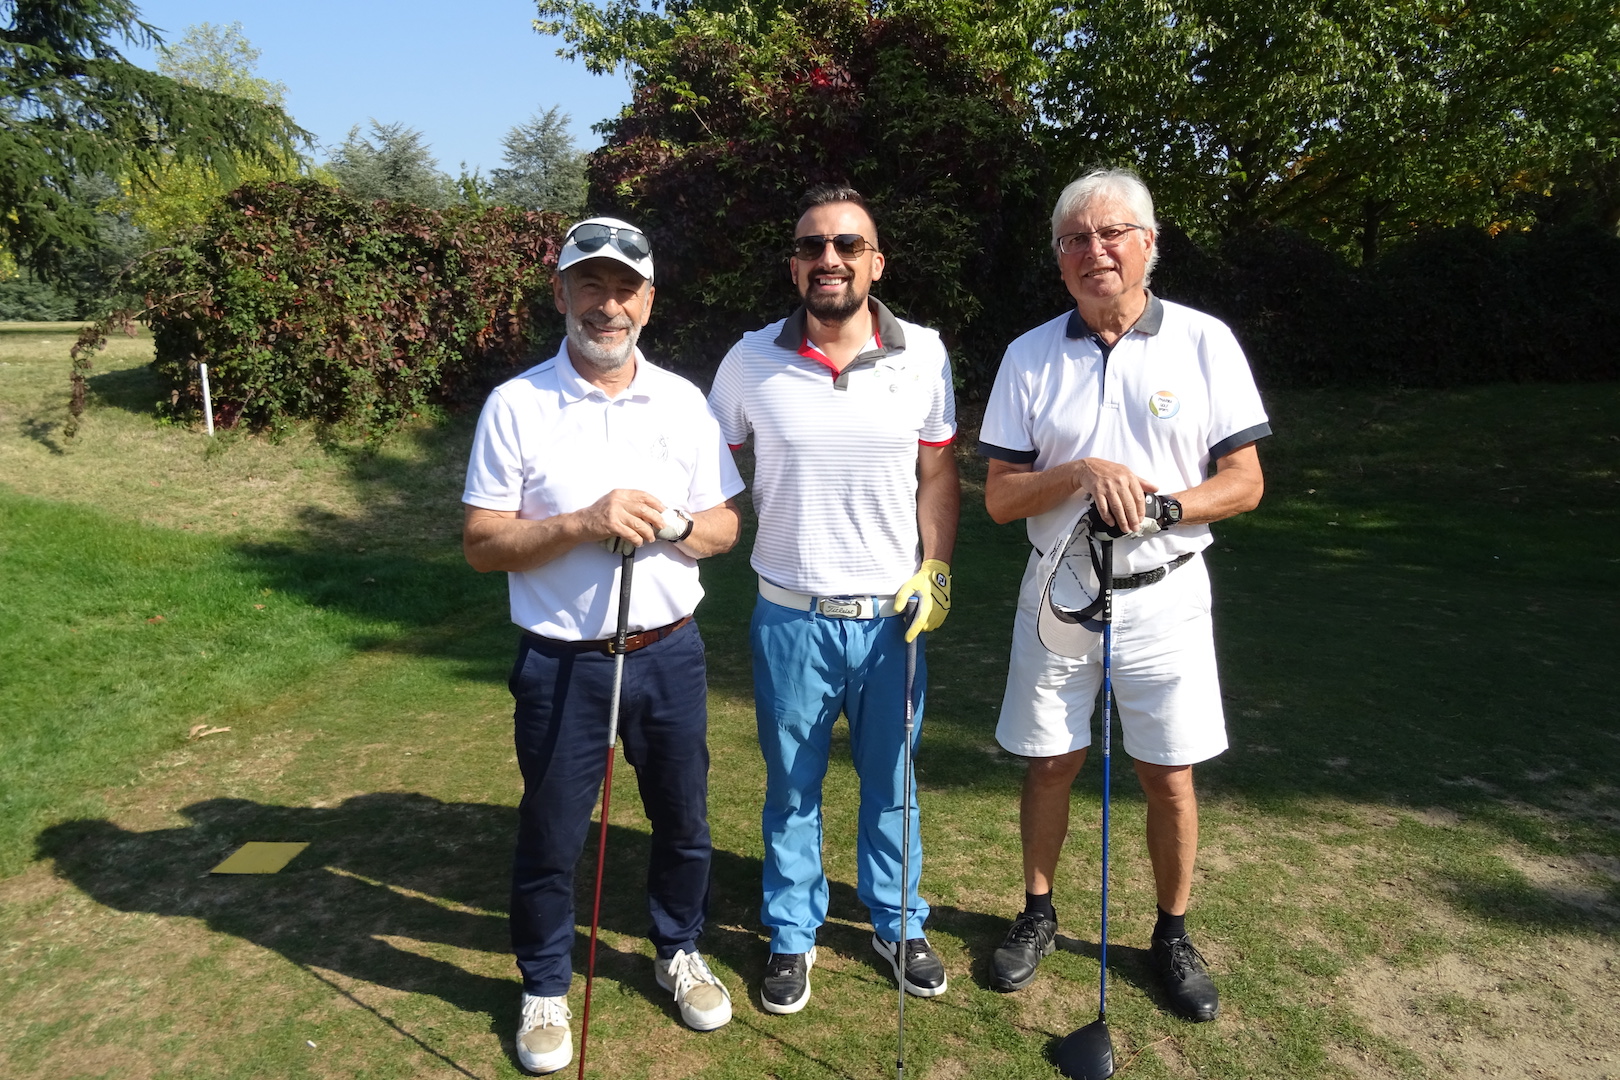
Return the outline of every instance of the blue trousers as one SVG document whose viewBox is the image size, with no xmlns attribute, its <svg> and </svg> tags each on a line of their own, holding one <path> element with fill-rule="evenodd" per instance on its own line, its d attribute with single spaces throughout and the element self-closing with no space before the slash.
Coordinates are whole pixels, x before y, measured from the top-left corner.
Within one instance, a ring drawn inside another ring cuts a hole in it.
<svg viewBox="0 0 1620 1080">
<path fill-rule="evenodd" d="M 575 936 L 574 876 L 605 770 L 614 659 L 604 654 L 567 652 L 524 636 L 508 683 L 515 702 L 515 746 L 524 784 L 514 862 L 510 920 L 513 947 L 526 992 L 544 996 L 566 995 L 572 976 L 571 950 Z M 708 755 L 704 647 L 695 622 L 664 639 L 625 656 L 619 730 L 626 759 L 633 768 L 653 836 L 645 883 L 652 923 L 649 935 L 661 959 L 696 947 L 708 907 L 712 848 L 706 814 Z M 610 844 L 606 873 L 618 880 L 629 870 L 616 864 Z"/>
<path fill-rule="evenodd" d="M 803 953 L 815 944 L 817 930 L 826 920 L 829 888 L 822 866 L 822 786 L 829 760 L 831 730 L 841 712 L 848 717 L 853 760 L 860 786 L 857 844 L 858 891 L 878 935 L 891 942 L 899 939 L 904 727 L 904 619 L 841 620 L 787 608 L 759 598 L 750 624 L 758 737 L 768 773 L 762 823 L 765 852 L 761 918 L 770 933 L 773 953 Z M 917 894 L 923 858 L 914 783 L 911 805 L 907 937 L 921 937 L 930 906 Z M 915 716 L 913 750 L 920 739 L 926 680 L 923 641 L 920 637 L 913 693 Z"/>
</svg>

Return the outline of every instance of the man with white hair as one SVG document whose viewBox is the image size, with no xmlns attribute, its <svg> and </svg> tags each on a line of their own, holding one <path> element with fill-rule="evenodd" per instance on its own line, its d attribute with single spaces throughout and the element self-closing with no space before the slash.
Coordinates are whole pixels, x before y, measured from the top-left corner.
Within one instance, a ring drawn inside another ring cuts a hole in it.
<svg viewBox="0 0 1620 1080">
<path fill-rule="evenodd" d="M 708 759 L 704 647 L 692 614 L 701 595 L 696 559 L 730 550 L 740 531 L 734 497 L 744 486 L 700 392 L 686 380 L 650 364 L 635 346 L 654 297 L 650 244 L 636 227 L 613 218 L 592 218 L 568 230 L 553 281 L 555 305 L 566 318 L 567 339 L 554 357 L 495 388 L 480 417 L 466 477 L 464 551 L 475 570 L 508 572 L 511 615 L 523 632 L 508 683 L 515 700 L 515 744 L 524 786 L 513 872 L 510 932 L 524 987 L 516 1056 L 527 1072 L 546 1073 L 564 1068 L 573 1056 L 567 999 L 574 936 L 573 875 L 585 841 L 608 750 L 618 596 L 616 577 L 626 553 L 635 553 L 618 729 L 653 831 L 646 885 L 657 983 L 674 994 L 683 1022 L 700 1031 L 720 1027 L 731 1019 L 731 997 L 697 950 L 708 902 L 712 848 L 706 814 Z"/>
<path fill-rule="evenodd" d="M 1112 683 L 1125 743 L 1147 800 L 1147 844 L 1159 907 L 1150 951 L 1172 1011 L 1190 1021 L 1214 1020 L 1219 995 L 1184 927 L 1197 845 L 1197 809 L 1191 766 L 1224 751 L 1227 741 L 1214 655 L 1209 580 L 1200 552 L 1213 541 L 1208 524 L 1255 508 L 1264 488 L 1255 442 L 1271 431 L 1245 357 L 1227 326 L 1207 315 L 1157 298 L 1146 287 L 1157 253 L 1152 198 L 1140 180 L 1127 170 L 1097 170 L 1066 187 L 1052 216 L 1052 244 L 1075 309 L 1019 337 L 1007 349 L 986 410 L 979 451 L 987 457 L 986 508 L 998 523 L 1024 518 L 1033 548 L 1020 591 L 1006 691 L 997 727 L 998 743 L 1029 761 L 1020 804 L 1026 903 L 992 961 L 992 985 L 1007 992 L 1031 983 L 1039 960 L 1052 952 L 1057 924 L 1051 888 L 1068 825 L 1070 789 L 1090 745 L 1093 704 L 1101 683 L 1101 646 L 1080 660 L 1059 656 L 1043 647 L 1035 627 L 1043 587 L 1036 566 L 1090 503 L 1119 539 L 1114 542 L 1114 645 Z"/>
</svg>

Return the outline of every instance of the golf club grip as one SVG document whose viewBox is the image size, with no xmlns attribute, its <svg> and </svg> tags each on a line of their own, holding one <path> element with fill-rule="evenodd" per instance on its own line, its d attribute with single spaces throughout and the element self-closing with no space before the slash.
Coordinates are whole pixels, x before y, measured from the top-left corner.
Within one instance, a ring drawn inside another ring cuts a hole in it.
<svg viewBox="0 0 1620 1080">
<path fill-rule="evenodd" d="M 622 566 L 619 587 L 617 624 L 614 642 L 614 652 L 622 656 L 625 650 L 629 622 L 631 587 L 634 562 L 634 550 L 622 556 Z"/>
</svg>

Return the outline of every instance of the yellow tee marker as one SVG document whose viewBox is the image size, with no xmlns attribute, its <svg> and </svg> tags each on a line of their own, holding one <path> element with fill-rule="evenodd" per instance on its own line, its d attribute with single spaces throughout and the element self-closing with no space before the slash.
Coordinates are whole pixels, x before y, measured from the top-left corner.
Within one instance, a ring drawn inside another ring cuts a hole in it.
<svg viewBox="0 0 1620 1080">
<path fill-rule="evenodd" d="M 271 874 L 279 872 L 295 857 L 308 846 L 308 842 L 247 842 L 209 872 L 213 874 Z"/>
</svg>

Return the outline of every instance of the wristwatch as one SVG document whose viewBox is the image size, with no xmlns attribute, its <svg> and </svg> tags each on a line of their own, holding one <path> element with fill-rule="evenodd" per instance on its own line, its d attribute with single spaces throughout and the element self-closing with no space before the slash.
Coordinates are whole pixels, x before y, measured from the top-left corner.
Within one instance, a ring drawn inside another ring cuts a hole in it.
<svg viewBox="0 0 1620 1080">
<path fill-rule="evenodd" d="M 1167 529 L 1181 522 L 1183 511 L 1182 504 L 1174 497 L 1158 495 L 1159 511 L 1156 520 L 1161 529 Z"/>
</svg>

